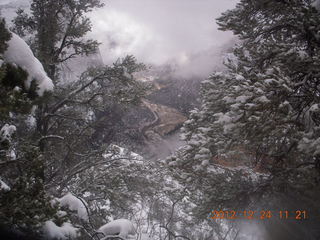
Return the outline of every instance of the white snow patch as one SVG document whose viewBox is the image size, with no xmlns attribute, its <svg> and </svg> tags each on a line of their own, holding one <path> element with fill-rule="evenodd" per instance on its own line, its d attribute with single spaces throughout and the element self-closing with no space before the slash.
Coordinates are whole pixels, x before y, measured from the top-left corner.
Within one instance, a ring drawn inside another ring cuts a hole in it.
<svg viewBox="0 0 320 240">
<path fill-rule="evenodd" d="M 58 200 L 60 204 L 60 206 L 67 207 L 72 211 L 76 211 L 79 218 L 80 218 L 86 221 L 88 220 L 88 215 L 84 200 L 83 199 L 83 203 L 81 200 L 70 193 L 67 193 L 66 195 L 59 199 Z"/>
<path fill-rule="evenodd" d="M 225 170 L 223 168 L 216 165 L 214 166 L 209 166 L 207 169 L 208 173 L 219 174 L 224 174 L 225 172 Z"/>
<path fill-rule="evenodd" d="M 245 78 L 241 75 L 238 74 L 235 76 L 236 80 L 241 81 L 245 80 Z"/>
<path fill-rule="evenodd" d="M 232 122 L 232 118 L 226 114 L 222 113 L 217 113 L 212 116 L 218 117 L 218 119 L 213 123 L 223 123 L 221 124 L 225 123 L 229 123 Z"/>
<path fill-rule="evenodd" d="M 168 166 L 172 167 L 177 165 L 176 161 L 170 161 L 168 164 Z"/>
<path fill-rule="evenodd" d="M 67 239 L 75 239 L 78 235 L 77 233 L 78 229 L 74 227 L 69 223 L 68 222 L 64 223 L 63 224 L 61 227 L 57 226 L 53 221 L 49 220 L 50 221 L 46 221 L 43 228 L 43 232 L 45 236 L 46 237 L 50 239 L 64 240 Z"/>
<path fill-rule="evenodd" d="M 125 67 L 123 67 L 124 72 L 124 76 L 129 79 L 133 78 L 131 77 L 133 76 L 129 73 L 127 68 Z"/>
<path fill-rule="evenodd" d="M 85 120 L 86 118 L 86 121 L 90 122 L 95 120 L 95 113 L 91 110 L 89 110 L 87 114 Z"/>
<path fill-rule="evenodd" d="M 143 233 L 142 232 L 141 237 L 140 239 L 143 240 L 151 240 L 151 239 L 148 233 Z"/>
<path fill-rule="evenodd" d="M 125 148 L 119 146 L 115 144 L 111 144 L 110 147 L 110 149 L 106 152 L 101 155 L 105 158 L 118 159 L 123 158 L 123 160 L 125 160 L 123 163 L 125 162 L 127 157 L 132 158 L 132 160 L 138 160 L 134 163 L 139 163 L 139 161 L 143 160 L 143 157 L 140 155 L 134 152 L 132 152 Z M 128 160 L 127 162 L 129 163 Z"/>
<path fill-rule="evenodd" d="M 209 160 L 205 159 L 207 160 L 203 160 L 201 164 L 204 166 L 208 166 L 210 164 Z"/>
<path fill-rule="evenodd" d="M 47 75 L 42 65 L 38 59 L 34 56 L 30 48 L 25 41 L 15 34 L 11 32 L 12 36 L 8 42 L 8 46 L 7 50 L 3 53 L 3 58 L 5 62 L 17 65 L 23 69 L 28 72 L 28 77 L 25 83 L 26 89 L 30 88 L 31 83 L 34 78 L 38 87 L 37 92 L 39 96 L 42 96 L 45 91 L 49 91 L 53 90 L 53 84 L 51 79 Z"/>
<path fill-rule="evenodd" d="M 233 103 L 234 102 L 234 98 L 227 96 L 222 99 L 222 100 L 226 102 L 227 103 Z"/>
<path fill-rule="evenodd" d="M 16 127 L 13 125 L 6 124 L 1 128 L 0 133 L 0 142 L 7 141 L 11 142 L 12 136 L 15 132 L 16 131 Z"/>
<path fill-rule="evenodd" d="M 318 112 L 319 110 L 319 104 L 313 104 L 310 108 L 309 110 L 314 112 Z"/>
<path fill-rule="evenodd" d="M 83 197 L 86 197 L 84 198 L 89 197 L 92 195 L 91 192 L 86 191 L 85 193 L 84 191 Z"/>
<path fill-rule="evenodd" d="M 12 160 L 16 160 L 17 159 L 16 154 L 14 149 L 11 149 L 7 154 L 8 157 Z"/>
<path fill-rule="evenodd" d="M 312 4 L 319 12 L 320 8 L 320 1 L 318 0 L 314 0 L 316 1 L 312 2 Z"/>
<path fill-rule="evenodd" d="M 0 193 L 2 191 L 6 192 L 11 190 L 11 189 L 6 183 L 1 180 L 0 181 Z"/>
<path fill-rule="evenodd" d="M 29 115 L 26 120 L 27 121 L 25 121 L 28 127 L 28 128 L 32 129 L 36 127 L 37 122 L 36 118 L 32 115 Z"/>
<path fill-rule="evenodd" d="M 61 218 L 65 216 L 67 216 L 67 212 L 59 210 L 58 212 L 57 210 L 57 216 L 61 217 Z"/>
<path fill-rule="evenodd" d="M 267 103 L 271 101 L 265 96 L 262 96 L 255 99 L 255 100 L 259 102 Z"/>
<path fill-rule="evenodd" d="M 264 81 L 266 82 L 264 83 L 271 84 L 274 82 L 276 82 L 276 80 L 274 79 L 265 79 Z"/>
<path fill-rule="evenodd" d="M 111 222 L 104 225 L 98 229 L 98 232 L 102 232 L 105 236 L 115 236 L 115 235 L 119 236 L 124 239 L 125 239 L 129 236 L 127 235 L 134 235 L 135 233 L 134 227 L 131 221 L 126 219 L 116 219 L 118 220 L 111 221 Z"/>
<path fill-rule="evenodd" d="M 251 97 L 249 96 L 239 96 L 236 98 L 236 102 L 239 102 L 244 103 Z"/>
</svg>

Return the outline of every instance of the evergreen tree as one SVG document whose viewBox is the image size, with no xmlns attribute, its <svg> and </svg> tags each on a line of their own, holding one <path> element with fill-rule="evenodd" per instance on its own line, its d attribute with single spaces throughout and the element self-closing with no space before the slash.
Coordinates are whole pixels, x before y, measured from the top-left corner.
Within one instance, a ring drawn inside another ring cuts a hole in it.
<svg viewBox="0 0 320 240">
<path fill-rule="evenodd" d="M 36 87 L 31 87 L 27 89 L 25 83 L 28 77 L 28 72 L 19 67 L 9 63 L 1 62 L 0 71 L 0 124 L 1 128 L 0 133 L 0 178 L 9 185 L 9 189 L 1 189 L 0 202 L 0 226 L 6 228 L 25 234 L 32 236 L 36 239 L 38 236 L 34 235 L 35 232 L 40 232 L 42 227 L 41 223 L 49 219 L 56 217 L 56 208 L 50 205 L 50 197 L 46 195 L 43 186 L 44 179 L 43 164 L 43 155 L 40 154 L 38 147 L 23 136 L 27 132 L 22 129 L 26 120 L 31 111 L 32 106 L 40 99 L 36 92 Z M 1 34 L 0 47 L 0 57 L 2 58 L 4 53 L 7 49 L 11 34 L 6 28 L 4 20 L 1 19 L 0 30 Z"/>
<path fill-rule="evenodd" d="M 5 20 L 1 18 L 0 25 L 0 29 L 1 33 L 0 38 L 0 54 L 1 54 L 5 51 L 7 47 L 7 43 L 6 43 L 10 38 L 11 36 L 8 30 L 6 29 L 5 24 Z"/>
<path fill-rule="evenodd" d="M 137 62 L 135 58 L 131 56 L 120 59 L 111 66 L 92 67 L 84 71 L 77 81 L 64 83 L 59 83 L 59 75 L 55 74 L 59 64 L 79 55 L 93 53 L 96 49 L 97 45 L 95 41 L 86 41 L 82 38 L 90 29 L 90 22 L 83 14 L 100 5 L 99 1 L 33 1 L 32 8 L 32 16 L 29 17 L 19 10 L 18 16 L 15 20 L 15 31 L 23 35 L 33 32 L 36 37 L 33 43 L 33 48 L 50 76 L 54 78 L 57 83 L 51 95 L 46 95 L 34 105 L 31 115 L 36 125 L 27 127 L 28 131 L 25 137 L 38 146 L 43 157 L 44 183 L 45 192 L 58 198 L 69 192 L 76 196 L 89 202 L 88 210 L 92 211 L 95 224 L 91 225 L 76 218 L 75 222 L 80 224 L 85 229 L 84 233 L 92 232 L 94 228 L 105 222 L 105 217 L 111 213 L 116 214 L 132 212 L 132 203 L 137 202 L 140 194 L 150 193 L 150 189 L 144 188 L 134 191 L 142 180 L 140 174 L 148 171 L 139 164 L 131 164 L 137 170 L 129 173 L 125 167 L 129 163 L 123 163 L 124 159 L 134 160 L 129 156 L 122 156 L 114 158 L 108 154 L 110 144 L 115 142 L 115 138 L 125 131 L 122 121 L 122 117 L 131 106 L 139 104 L 141 99 L 150 88 L 147 84 L 137 81 L 134 76 L 135 73 L 145 69 L 144 65 Z M 113 208 L 107 211 L 103 208 L 108 200 Z M 107 185 L 110 189 L 101 189 L 101 182 Z M 48 22 L 52 23 L 48 29 L 46 27 Z M 56 8 L 58 14 L 53 14 Z M 101 205 L 101 211 L 96 207 Z M 89 192 L 91 197 L 86 196 Z"/>
<path fill-rule="evenodd" d="M 167 160 L 172 170 L 179 173 L 172 173 L 193 192 L 192 197 L 197 206 L 196 210 L 202 216 L 210 212 L 210 208 L 231 207 L 237 202 L 237 207 L 249 206 L 260 200 L 261 205 L 270 207 L 283 206 L 281 200 L 294 193 L 301 198 L 300 204 L 313 202 L 308 207 L 314 210 L 313 205 L 319 198 L 317 194 L 319 177 L 319 68 L 319 56 L 320 44 L 318 35 L 320 22 L 319 13 L 312 1 L 270 1 L 260 0 L 256 1 L 242 0 L 235 8 L 222 14 L 218 21 L 221 30 L 230 30 L 242 40 L 227 57 L 225 64 L 227 69 L 223 72 L 216 72 L 202 83 L 202 103 L 200 108 L 192 112 L 182 131 L 188 145 Z"/>
<path fill-rule="evenodd" d="M 231 30 L 244 41 L 239 48 L 235 49 L 234 53 L 237 63 L 233 63 L 233 67 L 229 67 L 236 78 L 244 78 L 237 84 L 240 88 L 235 91 L 229 100 L 231 106 L 235 102 L 240 103 L 233 97 L 244 96 L 240 106 L 232 112 L 236 117 L 231 118 L 233 122 L 242 123 L 241 129 L 245 131 L 245 138 L 249 147 L 254 146 L 254 152 L 261 152 L 273 158 L 276 165 L 291 165 L 309 162 L 318 165 L 317 151 L 314 142 L 317 138 L 317 127 L 319 123 L 318 104 L 318 94 L 319 90 L 317 72 L 319 48 L 319 41 L 316 36 L 319 22 L 318 11 L 313 5 L 313 1 L 277 1 L 273 2 L 259 1 L 254 2 L 242 1 L 235 10 L 226 13 L 217 20 L 222 30 Z M 311 148 L 305 146 L 306 140 Z M 240 119 L 236 119 L 237 115 Z"/>
<path fill-rule="evenodd" d="M 95 52 L 98 46 L 98 42 L 94 40 L 83 38 L 91 29 L 91 24 L 89 18 L 84 15 L 94 9 L 104 6 L 97 0 L 83 0 L 79 1 L 71 0 L 44 0 L 33 0 L 31 4 L 31 16 L 28 16 L 21 8 L 17 12 L 17 16 L 13 21 L 14 24 L 13 31 L 17 32 L 21 37 L 30 34 L 34 34 L 35 38 L 31 44 L 36 55 L 43 65 L 49 77 L 55 81 L 57 80 L 58 68 L 59 64 L 80 55 L 88 55 Z"/>
</svg>

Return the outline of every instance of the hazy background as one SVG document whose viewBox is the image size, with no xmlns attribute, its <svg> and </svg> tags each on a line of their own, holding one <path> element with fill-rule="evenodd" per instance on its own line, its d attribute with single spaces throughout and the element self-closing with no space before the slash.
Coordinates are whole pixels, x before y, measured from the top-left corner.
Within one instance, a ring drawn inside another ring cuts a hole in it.
<svg viewBox="0 0 320 240">
<path fill-rule="evenodd" d="M 207 76 L 217 65 L 221 64 L 221 60 L 222 52 L 228 47 L 232 46 L 232 42 L 230 42 L 233 37 L 231 33 L 219 31 L 215 19 L 228 9 L 232 9 L 238 0 L 102 0 L 105 4 L 104 8 L 91 12 L 89 15 L 92 21 L 92 32 L 89 36 L 98 40 L 102 43 L 100 47 L 101 54 L 103 59 L 106 64 L 110 64 L 119 58 L 129 54 L 136 56 L 139 61 L 149 64 L 158 65 L 168 64 L 176 66 L 176 73 L 185 78 L 196 76 L 203 78 Z M 0 7 L 4 16 L 7 18 L 8 22 L 13 18 L 18 7 L 22 7 L 28 12 L 29 4 L 30 0 L 0 0 Z"/>
<path fill-rule="evenodd" d="M 90 14 L 93 24 L 93 29 L 92 36 L 103 43 L 100 47 L 101 53 L 105 63 L 110 63 L 127 54 L 132 54 L 136 56 L 138 60 L 143 62 L 157 65 L 166 64 L 176 64 L 181 66 L 180 74 L 189 75 L 205 75 L 209 74 L 216 62 L 220 61 L 221 52 L 220 51 L 232 38 L 232 33 L 219 31 L 215 20 L 222 12 L 234 7 L 237 1 L 235 0 L 107 0 L 104 8 Z"/>
</svg>

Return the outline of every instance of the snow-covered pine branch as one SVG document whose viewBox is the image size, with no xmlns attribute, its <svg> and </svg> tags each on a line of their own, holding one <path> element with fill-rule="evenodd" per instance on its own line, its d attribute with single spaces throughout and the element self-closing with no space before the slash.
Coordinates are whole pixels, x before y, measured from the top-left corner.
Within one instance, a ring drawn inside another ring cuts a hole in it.
<svg viewBox="0 0 320 240">
<path fill-rule="evenodd" d="M 20 67 L 28 73 L 28 77 L 25 82 L 25 86 L 28 90 L 35 79 L 37 85 L 37 89 L 36 91 L 40 97 L 47 91 L 52 91 L 54 86 L 52 81 L 47 75 L 42 65 L 38 59 L 34 55 L 30 48 L 24 40 L 14 33 L 11 32 L 12 37 L 8 42 L 8 49 L 4 52 L 3 57 L 5 63 L 9 63 Z"/>
</svg>

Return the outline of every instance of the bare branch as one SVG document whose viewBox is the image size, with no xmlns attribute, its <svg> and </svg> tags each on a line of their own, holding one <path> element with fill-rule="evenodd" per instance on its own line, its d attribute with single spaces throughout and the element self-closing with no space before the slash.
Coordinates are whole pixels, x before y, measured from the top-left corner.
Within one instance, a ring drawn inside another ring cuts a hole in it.
<svg viewBox="0 0 320 240">
<path fill-rule="evenodd" d="M 64 140 L 64 137 L 57 135 L 46 135 L 48 136 L 44 136 L 40 138 L 38 142 L 40 143 L 45 140 L 51 139 L 55 139 Z"/>
<path fill-rule="evenodd" d="M 87 83 L 75 90 L 70 92 L 65 98 L 53 106 L 51 110 L 50 111 L 51 114 L 56 112 L 59 109 L 68 101 L 73 97 L 75 96 L 84 90 L 88 87 L 94 82 L 105 77 L 106 77 L 105 71 L 104 73 L 98 75 L 93 78 Z"/>
</svg>

